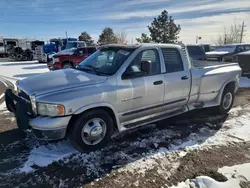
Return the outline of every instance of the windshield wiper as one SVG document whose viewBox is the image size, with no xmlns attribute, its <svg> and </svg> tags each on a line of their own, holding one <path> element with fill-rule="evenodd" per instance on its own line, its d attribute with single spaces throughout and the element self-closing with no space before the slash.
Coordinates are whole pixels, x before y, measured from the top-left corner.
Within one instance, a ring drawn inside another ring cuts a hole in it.
<svg viewBox="0 0 250 188">
<path fill-rule="evenodd" d="M 79 70 L 82 70 L 88 72 L 92 72 L 98 75 L 111 75 L 109 73 L 101 72 L 100 69 L 92 65 L 84 65 L 84 67 L 78 67 Z"/>
<path fill-rule="evenodd" d="M 106 73 L 99 70 L 101 69 L 92 65 L 84 65 L 94 71 L 97 75 L 111 75 L 108 73 Z"/>
</svg>

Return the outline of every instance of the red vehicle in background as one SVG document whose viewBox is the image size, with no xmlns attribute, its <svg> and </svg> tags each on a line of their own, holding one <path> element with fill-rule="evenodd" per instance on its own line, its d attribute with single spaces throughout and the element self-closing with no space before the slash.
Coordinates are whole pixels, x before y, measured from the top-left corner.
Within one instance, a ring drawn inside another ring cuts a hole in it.
<svg viewBox="0 0 250 188">
<path fill-rule="evenodd" d="M 65 69 L 69 68 L 73 68 L 75 67 L 82 61 L 87 57 L 92 54 L 96 51 L 96 47 L 83 47 L 79 48 L 72 49 L 66 54 L 55 54 L 53 57 L 53 61 L 50 63 L 48 63 L 48 68 L 51 70 Z"/>
</svg>

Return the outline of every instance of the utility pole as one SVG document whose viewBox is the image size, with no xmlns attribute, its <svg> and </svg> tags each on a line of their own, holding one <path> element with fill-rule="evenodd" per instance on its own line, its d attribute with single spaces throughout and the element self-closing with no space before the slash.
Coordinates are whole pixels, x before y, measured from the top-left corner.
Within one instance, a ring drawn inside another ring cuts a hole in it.
<svg viewBox="0 0 250 188">
<path fill-rule="evenodd" d="M 68 36 L 67 31 L 65 31 L 66 37 L 67 43 L 68 41 Z"/>
<path fill-rule="evenodd" d="M 241 28 L 241 32 L 240 43 L 242 43 L 242 41 L 244 34 L 244 28 L 247 26 L 244 24 L 244 20 L 241 27 L 243 28 Z"/>
<path fill-rule="evenodd" d="M 227 35 L 225 33 L 224 40 L 224 46 L 226 44 L 227 40 Z"/>
</svg>

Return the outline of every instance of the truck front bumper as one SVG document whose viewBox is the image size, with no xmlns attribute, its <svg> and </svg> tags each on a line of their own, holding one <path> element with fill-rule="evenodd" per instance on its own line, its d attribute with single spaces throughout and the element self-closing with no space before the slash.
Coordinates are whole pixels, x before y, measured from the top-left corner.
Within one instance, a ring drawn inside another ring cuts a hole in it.
<svg viewBox="0 0 250 188">
<path fill-rule="evenodd" d="M 12 93 L 11 89 L 7 89 L 5 93 L 5 100 L 7 109 L 15 114 L 18 128 L 25 132 L 32 133 L 36 138 L 44 140 L 57 140 L 65 138 L 68 123 L 69 123 L 71 116 L 59 117 L 51 117 L 33 116 L 33 115 L 29 113 L 29 102 L 19 97 Z"/>
</svg>

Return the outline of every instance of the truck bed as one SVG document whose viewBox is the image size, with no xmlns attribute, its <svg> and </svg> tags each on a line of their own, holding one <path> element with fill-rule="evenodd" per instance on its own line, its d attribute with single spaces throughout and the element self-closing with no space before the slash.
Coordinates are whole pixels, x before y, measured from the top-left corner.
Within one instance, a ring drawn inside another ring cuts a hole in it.
<svg viewBox="0 0 250 188">
<path fill-rule="evenodd" d="M 195 68 L 209 68 L 207 67 L 213 68 L 211 67 L 216 68 L 230 66 L 238 65 L 238 63 L 227 62 L 211 61 L 192 61 L 192 67 Z"/>
<path fill-rule="evenodd" d="M 193 64 L 190 70 L 191 71 L 192 79 L 192 83 L 189 103 L 196 102 L 203 102 L 205 107 L 209 107 L 209 105 L 214 106 L 215 106 L 216 102 L 216 98 L 218 95 L 222 87 L 225 83 L 229 81 L 233 81 L 238 82 L 238 80 L 241 74 L 241 70 L 238 64 L 239 63 L 229 63 L 215 62 L 197 61 L 193 62 Z"/>
</svg>

